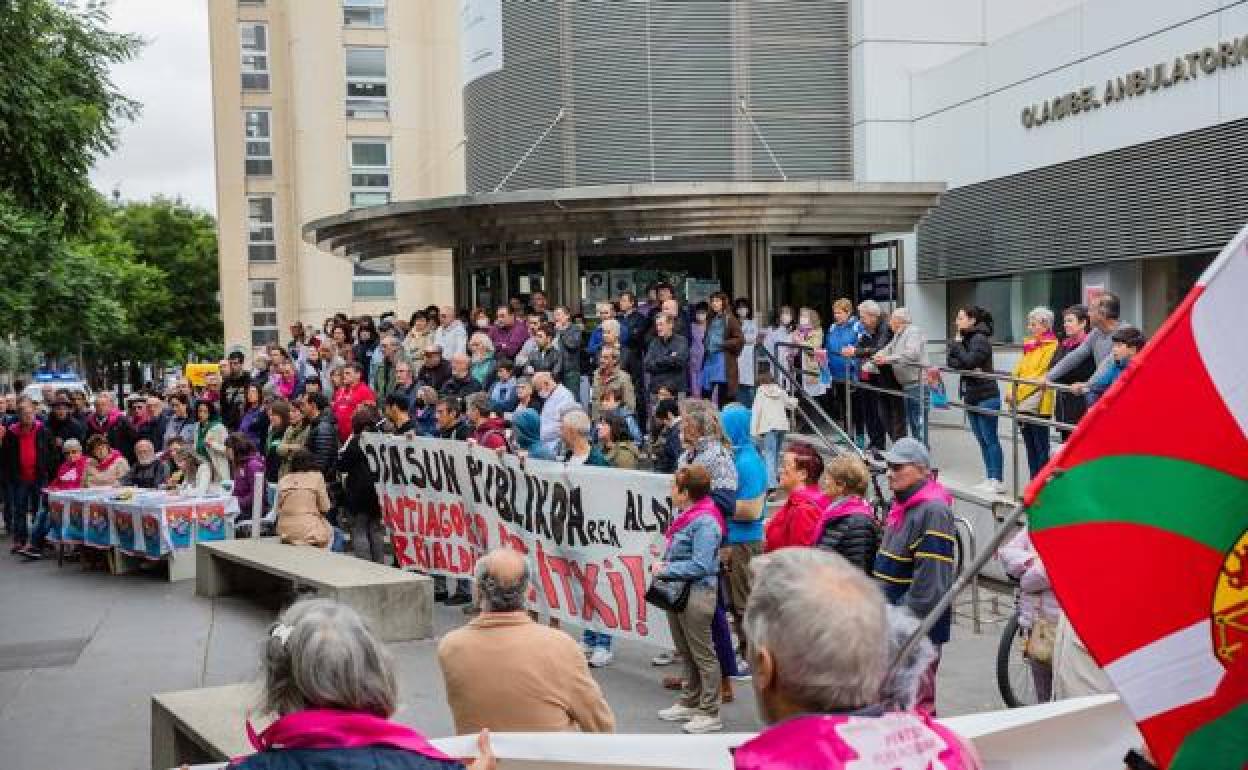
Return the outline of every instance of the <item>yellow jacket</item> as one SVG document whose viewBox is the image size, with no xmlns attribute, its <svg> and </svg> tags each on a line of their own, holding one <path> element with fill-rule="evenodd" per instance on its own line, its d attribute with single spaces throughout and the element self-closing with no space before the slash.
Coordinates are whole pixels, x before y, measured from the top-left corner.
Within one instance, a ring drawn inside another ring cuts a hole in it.
<svg viewBox="0 0 1248 770">
<path fill-rule="evenodd" d="M 1058 344 L 1056 338 L 1041 340 L 1029 337 L 1025 342 L 1025 352 L 1012 372 L 1014 377 L 1032 380 L 1043 380 L 1049 368 Z M 1043 416 L 1051 416 L 1054 410 L 1055 392 L 1051 387 L 1041 390 L 1038 386 L 1025 384 L 1014 384 L 1013 389 L 1014 400 L 1019 410 Z"/>
</svg>

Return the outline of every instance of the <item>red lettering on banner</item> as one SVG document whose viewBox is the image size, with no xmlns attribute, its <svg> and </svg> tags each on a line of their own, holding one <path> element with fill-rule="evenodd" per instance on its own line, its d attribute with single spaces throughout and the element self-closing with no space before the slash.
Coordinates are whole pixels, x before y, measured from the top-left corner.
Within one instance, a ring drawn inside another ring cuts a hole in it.
<svg viewBox="0 0 1248 770">
<path fill-rule="evenodd" d="M 447 561 L 445 552 L 444 552 L 442 543 L 436 541 L 432 543 L 433 561 L 433 569 L 447 569 Z"/>
<path fill-rule="evenodd" d="M 611 570 L 611 560 L 604 560 L 604 569 L 608 569 L 607 575 L 618 610 L 619 624 L 622 630 L 631 631 L 632 627 L 629 604 L 623 578 L 619 572 Z"/>
<path fill-rule="evenodd" d="M 548 606 L 552 609 L 559 609 L 561 605 L 551 576 L 541 539 L 535 541 L 536 545 L 536 558 L 538 565 L 539 580 Z"/>
<path fill-rule="evenodd" d="M 574 577 L 580 582 L 583 596 L 583 618 L 588 622 L 592 620 L 595 611 L 601 616 L 603 624 L 609 628 L 614 629 L 619 626 L 615 613 L 608 604 L 599 597 L 596 590 L 599 567 L 592 563 L 586 565 L 583 572 L 577 562 L 569 561 L 569 566 Z"/>
<path fill-rule="evenodd" d="M 560 557 L 548 555 L 546 559 L 549 566 L 550 570 L 559 576 L 566 596 L 569 615 L 576 615 L 576 602 L 571 583 L 568 561 Z"/>
<path fill-rule="evenodd" d="M 644 561 L 642 557 L 620 555 L 618 558 L 628 571 L 634 591 L 638 607 L 638 616 L 636 626 L 637 633 L 643 636 L 648 635 L 647 614 Z"/>
<path fill-rule="evenodd" d="M 463 505 L 456 503 L 449 506 L 449 512 L 451 525 L 453 533 L 458 536 L 463 537 L 465 533 L 465 523 Z M 452 532 L 447 532 L 448 537 Z"/>
</svg>

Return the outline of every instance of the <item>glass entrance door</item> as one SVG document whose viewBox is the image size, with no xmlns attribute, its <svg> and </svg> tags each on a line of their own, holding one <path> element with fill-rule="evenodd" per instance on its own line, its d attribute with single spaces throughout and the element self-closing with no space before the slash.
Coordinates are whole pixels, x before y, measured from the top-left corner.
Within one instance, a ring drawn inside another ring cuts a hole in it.
<svg viewBox="0 0 1248 770">
<path fill-rule="evenodd" d="M 824 247 L 803 247 L 791 250 L 773 252 L 772 261 L 773 309 L 785 305 L 795 308 L 808 307 L 815 309 L 823 321 L 829 319 L 833 302 L 838 298 L 854 296 L 854 271 L 853 248 Z"/>
<path fill-rule="evenodd" d="M 470 296 L 470 307 L 495 308 L 501 304 L 505 305 L 507 301 L 503 285 L 502 265 L 496 264 L 472 268 L 469 272 Z"/>
</svg>

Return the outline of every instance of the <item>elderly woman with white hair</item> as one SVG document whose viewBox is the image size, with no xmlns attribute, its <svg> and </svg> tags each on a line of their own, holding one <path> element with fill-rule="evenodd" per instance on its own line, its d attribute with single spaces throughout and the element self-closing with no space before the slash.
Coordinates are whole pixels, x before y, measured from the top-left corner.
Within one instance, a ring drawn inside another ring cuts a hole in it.
<svg viewBox="0 0 1248 770">
<path fill-rule="evenodd" d="M 862 571 L 837 554 L 809 548 L 787 548 L 753 560 L 754 584 L 744 622 L 751 645 L 752 681 L 761 718 L 768 727 L 734 751 L 733 762 L 736 770 L 784 770 L 807 768 L 881 770 L 896 767 L 896 757 L 906 757 L 914 767 L 944 767 L 953 770 L 973 770 L 981 765 L 970 744 L 925 714 L 912 710 L 917 676 L 933 653 L 923 645 L 891 673 L 888 666 L 896 648 L 919 625 L 913 618 L 889 617 L 881 592 Z M 865 752 L 866 747 L 888 747 L 889 752 Z"/>
<path fill-rule="evenodd" d="M 924 397 L 922 384 L 928 362 L 926 350 L 926 340 L 921 330 L 914 324 L 908 308 L 898 307 L 889 315 L 888 324 L 893 334 L 891 339 L 871 360 L 877 366 L 890 366 L 904 394 L 906 422 L 911 436 L 927 445 L 927 401 Z"/>
<path fill-rule="evenodd" d="M 1053 329 L 1055 313 L 1047 307 L 1035 307 L 1027 316 L 1028 335 L 1023 343 L 1023 355 L 1013 369 L 1012 376 L 1019 379 L 1043 381 L 1059 346 Z M 1054 413 L 1055 391 L 1042 385 L 1014 383 L 1006 394 L 1006 401 L 1014 403 L 1016 411 L 1022 415 L 1050 419 Z M 1049 426 L 1022 422 L 1021 426 L 1031 477 L 1035 477 L 1049 460 L 1051 443 Z"/>
<path fill-rule="evenodd" d="M 258 734 L 247 724 L 248 738 L 257 752 L 232 766 L 244 770 L 294 770 L 320 768 L 407 770 L 463 770 L 466 764 L 439 751 L 415 730 L 391 720 L 399 704 L 398 684 L 392 656 L 352 608 L 327 599 L 309 599 L 296 603 L 283 613 L 266 640 L 263 659 L 264 678 L 261 708 L 278 719 Z M 475 770 L 492 770 L 496 763 L 485 731 L 478 740 L 479 759 L 467 766 Z"/>
<path fill-rule="evenodd" d="M 483 388 L 488 389 L 493 383 L 495 377 L 496 361 L 496 346 L 487 333 L 475 332 L 468 341 L 468 350 L 470 358 L 470 371 L 472 376 Z"/>
</svg>

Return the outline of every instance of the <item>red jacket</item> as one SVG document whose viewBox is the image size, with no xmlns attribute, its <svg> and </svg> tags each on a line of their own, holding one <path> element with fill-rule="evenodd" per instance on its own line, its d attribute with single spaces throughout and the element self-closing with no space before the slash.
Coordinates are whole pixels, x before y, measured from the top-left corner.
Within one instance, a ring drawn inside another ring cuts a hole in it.
<svg viewBox="0 0 1248 770">
<path fill-rule="evenodd" d="M 809 485 L 791 493 L 788 499 L 778 512 L 771 517 L 766 527 L 764 548 L 764 552 L 770 552 L 789 546 L 799 546 L 808 547 L 815 538 L 815 531 L 829 502 L 816 485 Z"/>
<path fill-rule="evenodd" d="M 376 396 L 368 385 L 361 381 L 351 388 L 340 388 L 334 393 L 332 409 L 336 422 L 340 442 L 345 443 L 352 433 L 351 421 L 357 407 L 362 404 L 370 403 L 377 404 Z"/>
<path fill-rule="evenodd" d="M 475 428 L 472 437 L 480 446 L 489 449 L 507 449 L 508 445 L 505 432 L 506 428 L 506 422 L 500 418 L 491 417 L 484 420 Z"/>
</svg>

